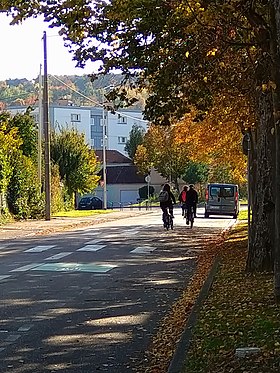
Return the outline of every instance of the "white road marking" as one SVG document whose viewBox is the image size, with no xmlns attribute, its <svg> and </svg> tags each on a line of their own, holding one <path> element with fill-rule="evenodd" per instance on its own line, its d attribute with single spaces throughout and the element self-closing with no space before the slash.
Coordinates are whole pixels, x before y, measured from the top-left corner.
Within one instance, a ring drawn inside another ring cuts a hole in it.
<svg viewBox="0 0 280 373">
<path fill-rule="evenodd" d="M 102 241 L 101 239 L 94 239 L 96 240 L 92 240 L 86 243 L 89 245 L 90 244 L 93 245 L 91 244 L 96 244 Z"/>
<path fill-rule="evenodd" d="M 98 232 L 93 232 L 87 231 L 89 232 L 80 233 L 79 236 L 81 236 L 85 235 L 90 236 L 98 235 L 100 233 Z"/>
<path fill-rule="evenodd" d="M 8 342 L 13 342 L 20 338 L 22 336 L 19 334 L 12 334 L 8 336 L 6 336 L 8 337 L 4 340 Z"/>
<path fill-rule="evenodd" d="M 105 245 L 87 245 L 77 250 L 78 251 L 97 251 L 107 246 Z"/>
<path fill-rule="evenodd" d="M 69 255 L 73 253 L 71 252 L 62 252 L 57 254 L 56 254 L 45 259 L 46 260 L 55 260 L 60 259 Z"/>
<path fill-rule="evenodd" d="M 26 332 L 30 330 L 33 326 L 34 325 L 28 325 L 30 324 L 26 325 L 21 326 L 23 327 L 18 328 L 18 331 L 21 332 Z"/>
<path fill-rule="evenodd" d="M 131 231 L 124 232 L 120 235 L 127 237 L 125 236 L 130 236 L 135 235 L 139 233 L 139 230 L 129 230 Z"/>
<path fill-rule="evenodd" d="M 103 236 L 101 237 L 104 239 L 110 239 L 119 238 L 120 236 L 120 234 L 113 233 L 111 234 L 106 234 Z"/>
<path fill-rule="evenodd" d="M 0 275 L 0 281 L 5 279 L 11 277 L 11 275 Z"/>
<path fill-rule="evenodd" d="M 111 270 L 112 269 L 117 267 L 116 265 L 91 263 L 49 263 L 47 264 L 43 264 L 38 267 L 33 268 L 32 271 L 46 271 L 67 272 L 79 272 L 100 273 L 105 273 Z"/>
<path fill-rule="evenodd" d="M 50 249 L 56 246 L 54 245 L 40 245 L 42 246 L 37 246 L 24 251 L 25 252 L 39 253 Z"/>
<path fill-rule="evenodd" d="M 147 254 L 152 252 L 157 248 L 150 246 L 140 246 L 142 247 L 138 247 L 131 251 L 130 252 L 130 253 L 137 254 Z"/>
<path fill-rule="evenodd" d="M 15 269 L 10 271 L 11 272 L 22 272 L 27 271 L 34 268 L 42 265 L 42 263 L 35 263 L 27 265 L 26 265 Z"/>
</svg>

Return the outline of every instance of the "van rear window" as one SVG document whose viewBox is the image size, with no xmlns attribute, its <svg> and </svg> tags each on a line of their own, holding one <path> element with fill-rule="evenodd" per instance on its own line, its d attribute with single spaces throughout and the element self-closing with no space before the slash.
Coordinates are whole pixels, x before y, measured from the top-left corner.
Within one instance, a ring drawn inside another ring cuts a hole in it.
<svg viewBox="0 0 280 373">
<path fill-rule="evenodd" d="M 225 187 L 211 186 L 210 191 L 210 195 L 213 197 L 234 197 L 234 188 L 232 187 Z"/>
<path fill-rule="evenodd" d="M 222 195 L 220 196 L 227 197 L 233 197 L 234 195 L 234 188 L 232 187 L 224 187 L 220 189 L 222 190 L 221 191 Z"/>
<path fill-rule="evenodd" d="M 212 186 L 210 189 L 210 194 L 212 197 L 216 197 L 220 196 L 220 187 Z"/>
</svg>

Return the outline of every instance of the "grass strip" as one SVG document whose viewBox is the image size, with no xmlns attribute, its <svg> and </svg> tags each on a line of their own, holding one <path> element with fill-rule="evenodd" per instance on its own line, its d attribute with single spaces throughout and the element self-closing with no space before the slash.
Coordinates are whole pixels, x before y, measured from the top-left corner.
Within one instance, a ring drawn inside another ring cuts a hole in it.
<svg viewBox="0 0 280 373">
<path fill-rule="evenodd" d="M 102 214 L 106 214 L 118 211 L 119 210 L 113 210 L 109 209 L 107 210 L 72 210 L 59 212 L 52 214 L 52 217 L 64 217 L 73 218 L 88 217 Z"/>
</svg>

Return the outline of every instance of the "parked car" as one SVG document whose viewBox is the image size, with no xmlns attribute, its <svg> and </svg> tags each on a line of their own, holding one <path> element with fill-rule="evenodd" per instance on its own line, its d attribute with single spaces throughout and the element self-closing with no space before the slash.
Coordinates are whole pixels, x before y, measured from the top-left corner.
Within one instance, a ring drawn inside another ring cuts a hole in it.
<svg viewBox="0 0 280 373">
<path fill-rule="evenodd" d="M 103 207 L 103 201 L 99 198 L 95 196 L 91 197 L 90 196 L 86 197 L 82 197 L 78 204 L 78 209 L 81 210 L 85 210 L 102 209 Z"/>
<path fill-rule="evenodd" d="M 224 184 L 215 183 L 207 185 L 206 191 L 205 214 L 206 219 L 211 215 L 231 215 L 235 218 L 237 218 L 239 211 L 239 196 L 238 185 L 234 184 Z"/>
</svg>

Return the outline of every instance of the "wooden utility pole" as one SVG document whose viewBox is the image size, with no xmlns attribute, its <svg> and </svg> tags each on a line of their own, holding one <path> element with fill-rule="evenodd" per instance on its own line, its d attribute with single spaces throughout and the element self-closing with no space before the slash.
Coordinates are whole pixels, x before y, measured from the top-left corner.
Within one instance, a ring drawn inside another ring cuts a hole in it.
<svg viewBox="0 0 280 373">
<path fill-rule="evenodd" d="M 48 110 L 49 112 L 48 93 L 48 85 L 47 62 L 47 51 L 46 32 L 44 32 L 43 37 L 44 61 L 44 68 L 43 91 L 43 121 L 44 131 L 45 153 L 45 219 L 50 221 L 51 217 L 51 192 L 50 187 L 51 183 L 50 168 L 50 136 L 49 119 Z"/>
<path fill-rule="evenodd" d="M 42 122 L 43 124 L 42 115 L 42 66 L 40 63 L 39 78 L 39 88 L 38 113 L 39 117 L 38 124 L 38 177 L 40 185 L 40 189 L 42 185 L 42 158 L 42 126 L 43 128 Z"/>
</svg>

